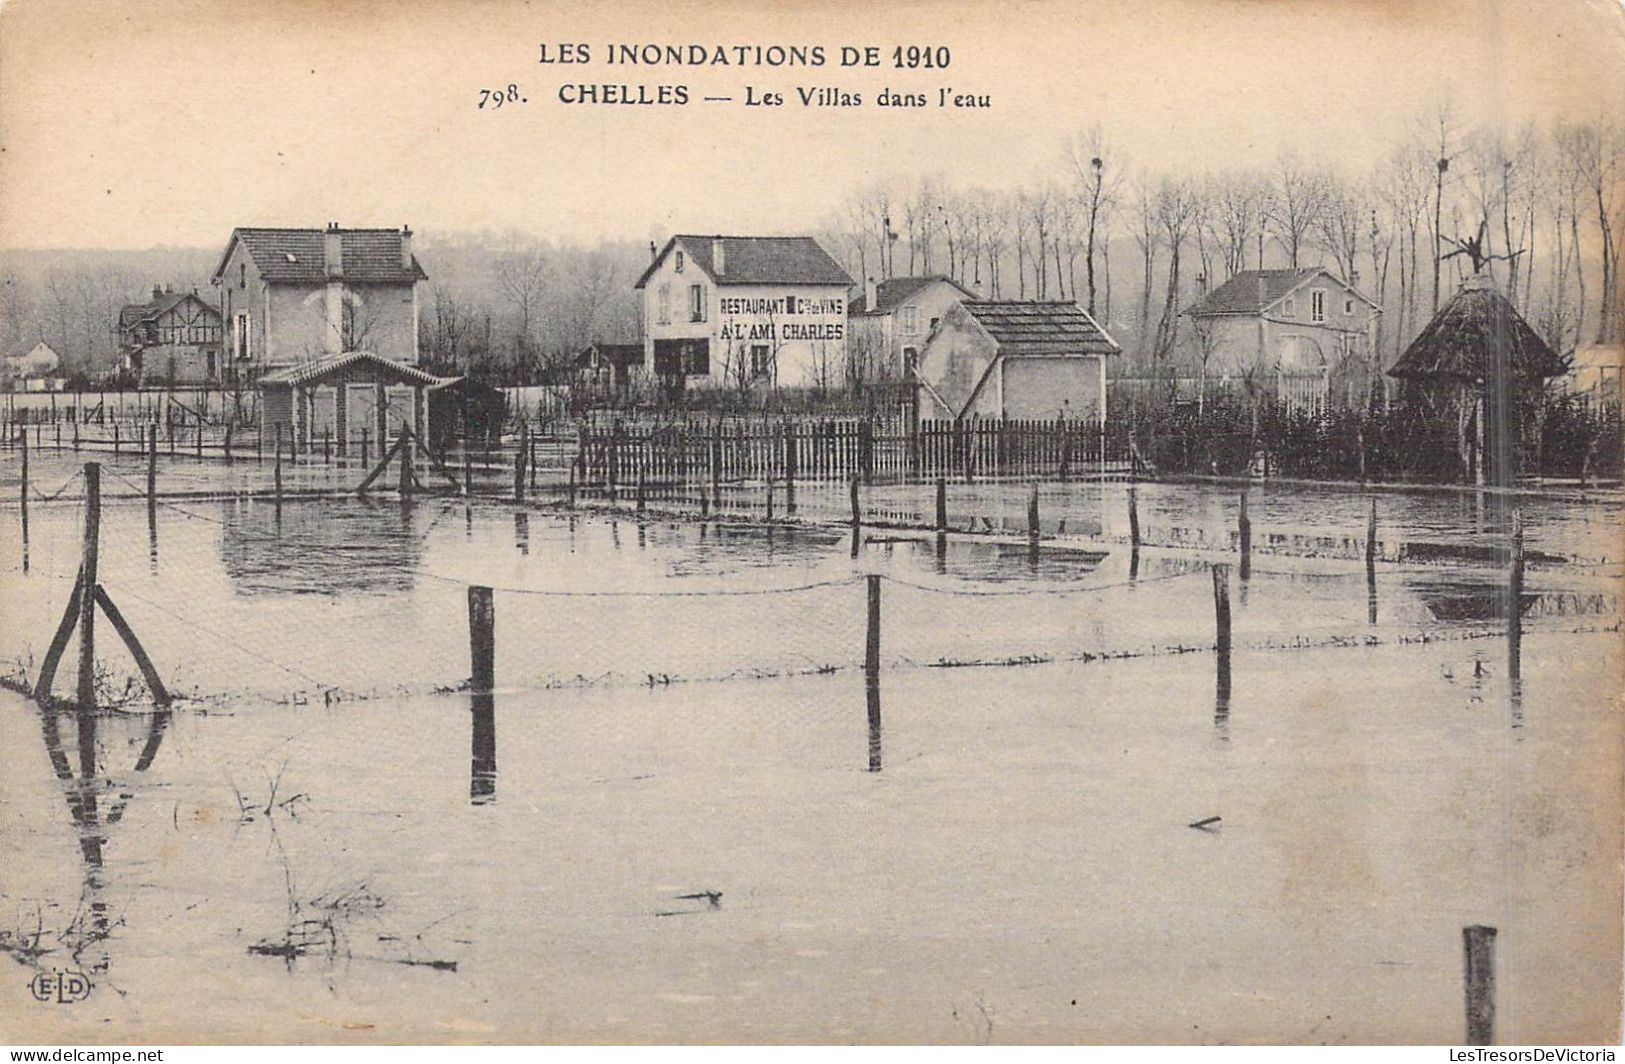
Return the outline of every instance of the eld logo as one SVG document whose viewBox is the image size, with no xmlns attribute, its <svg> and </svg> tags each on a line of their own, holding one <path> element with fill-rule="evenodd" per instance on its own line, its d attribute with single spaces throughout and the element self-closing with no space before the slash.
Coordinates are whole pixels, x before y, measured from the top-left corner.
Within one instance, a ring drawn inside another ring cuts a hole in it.
<svg viewBox="0 0 1625 1064">
<path fill-rule="evenodd" d="M 41 971 L 28 983 L 33 996 L 42 1003 L 70 1004 L 83 1000 L 89 996 L 92 986 L 88 978 L 79 972 L 47 972 Z"/>
</svg>

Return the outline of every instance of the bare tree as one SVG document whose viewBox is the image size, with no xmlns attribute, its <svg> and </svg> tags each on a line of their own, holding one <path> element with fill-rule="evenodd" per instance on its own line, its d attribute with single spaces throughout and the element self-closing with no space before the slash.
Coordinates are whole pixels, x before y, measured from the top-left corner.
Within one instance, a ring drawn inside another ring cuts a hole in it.
<svg viewBox="0 0 1625 1064">
<path fill-rule="evenodd" d="M 1306 239 L 1318 224 L 1326 206 L 1329 178 L 1324 171 L 1306 166 L 1290 151 L 1280 157 L 1270 200 L 1266 212 L 1266 218 L 1273 237 L 1282 248 L 1292 269 L 1298 267 Z"/>
</svg>

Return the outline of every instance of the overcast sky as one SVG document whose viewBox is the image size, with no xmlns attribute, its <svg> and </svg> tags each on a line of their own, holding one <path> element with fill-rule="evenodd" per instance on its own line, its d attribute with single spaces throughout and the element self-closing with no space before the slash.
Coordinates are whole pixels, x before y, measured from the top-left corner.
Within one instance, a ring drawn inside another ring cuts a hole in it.
<svg viewBox="0 0 1625 1064">
<path fill-rule="evenodd" d="M 1625 20 L 1619 0 L 1450 0 L 1434 4 L 1324 0 L 1142 0 L 1089 3 L 726 4 L 692 0 L 610 4 L 402 2 L 12 0 L 0 12 L 0 247 L 126 247 L 222 244 L 232 225 L 402 225 L 430 231 L 519 228 L 558 239 L 641 238 L 670 231 L 787 232 L 815 228 L 851 189 L 876 179 L 934 170 L 964 184 L 1009 185 L 1054 162 L 1068 132 L 1099 121 L 1134 164 L 1187 171 L 1270 163 L 1281 149 L 1363 171 L 1443 92 L 1469 117 L 1592 116 L 1625 100 Z M 604 51 L 610 42 L 823 45 L 829 63 L 821 68 L 607 66 Z M 566 106 L 556 99 L 560 84 L 688 85 L 688 106 Z M 913 43 L 951 49 L 947 71 L 891 70 L 890 48 Z M 797 85 L 862 93 L 859 109 L 804 109 L 793 99 Z M 879 46 L 888 65 L 876 71 L 837 67 L 841 44 Z M 540 65 L 541 44 L 588 43 L 591 64 Z M 987 112 L 935 107 L 941 87 L 993 97 Z M 902 111 L 874 107 L 880 89 L 925 93 L 933 106 Z M 479 90 L 513 83 L 527 102 L 479 110 Z M 744 107 L 745 87 L 786 95 L 787 107 Z M 733 95 L 733 103 L 704 103 L 703 95 Z"/>
</svg>

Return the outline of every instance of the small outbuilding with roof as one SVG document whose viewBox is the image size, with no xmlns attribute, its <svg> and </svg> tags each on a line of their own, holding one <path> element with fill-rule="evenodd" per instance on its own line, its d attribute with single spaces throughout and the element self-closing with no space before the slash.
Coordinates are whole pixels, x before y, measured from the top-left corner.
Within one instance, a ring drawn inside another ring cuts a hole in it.
<svg viewBox="0 0 1625 1064">
<path fill-rule="evenodd" d="M 1050 419 L 1106 419 L 1106 361 L 1122 349 L 1083 308 L 1074 302 L 966 301 L 950 306 L 925 343 L 917 365 L 921 417 L 960 419 L 973 416 Z"/>
</svg>

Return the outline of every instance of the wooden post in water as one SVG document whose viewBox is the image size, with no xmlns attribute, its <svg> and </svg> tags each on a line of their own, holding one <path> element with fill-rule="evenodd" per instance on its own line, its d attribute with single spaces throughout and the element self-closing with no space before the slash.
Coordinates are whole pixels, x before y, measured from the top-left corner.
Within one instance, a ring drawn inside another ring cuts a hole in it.
<svg viewBox="0 0 1625 1064">
<path fill-rule="evenodd" d="M 527 430 L 525 424 L 521 421 L 516 454 L 514 472 L 514 501 L 518 504 L 523 504 L 525 496 L 525 470 L 527 451 Z"/>
<path fill-rule="evenodd" d="M 169 457 L 173 458 L 176 452 L 175 445 L 175 430 L 173 416 L 173 408 L 170 409 L 170 418 L 167 425 L 168 441 L 168 449 Z"/>
<path fill-rule="evenodd" d="M 472 486 L 472 462 L 471 441 L 465 434 L 463 449 L 463 493 L 465 497 L 471 498 L 473 493 Z M 365 456 L 365 435 L 363 441 L 363 451 Z"/>
<path fill-rule="evenodd" d="M 1039 489 L 1036 483 L 1032 487 L 1029 498 L 1027 515 L 1028 535 L 1030 542 L 1036 545 L 1040 538 L 1039 501 Z"/>
<path fill-rule="evenodd" d="M 29 566 L 29 521 L 28 508 L 29 474 L 28 444 L 25 430 L 21 430 L 21 452 L 20 509 L 23 566 L 25 573 Z M 8 425 L 8 435 L 12 427 Z"/>
<path fill-rule="evenodd" d="M 1464 928 L 1465 1042 L 1474 1046 L 1486 1046 L 1494 1043 L 1495 981 L 1494 949 L 1497 929 L 1489 926 L 1473 925 Z"/>
<path fill-rule="evenodd" d="M 195 449 L 195 457 L 201 460 L 203 452 L 204 422 L 200 416 L 196 426 Z"/>
<path fill-rule="evenodd" d="M 879 772 L 882 767 L 880 687 L 881 578 L 877 573 L 866 576 L 867 594 L 867 621 L 865 659 L 865 680 L 869 736 L 868 771 Z"/>
<path fill-rule="evenodd" d="M 1513 682 L 1521 681 L 1521 646 L 1522 624 L 1521 620 L 1525 564 L 1523 527 L 1520 509 L 1514 509 L 1512 517 L 1511 552 L 1507 597 L 1508 639 L 1508 677 Z"/>
<path fill-rule="evenodd" d="M 370 460 L 370 428 L 364 424 L 361 428 L 361 463 L 364 468 Z"/>
<path fill-rule="evenodd" d="M 855 534 L 861 526 L 861 508 L 859 490 L 859 473 L 854 471 L 850 477 L 849 484 L 850 509 L 851 513 L 850 523 Z"/>
<path fill-rule="evenodd" d="M 275 427 L 274 480 L 275 503 L 279 509 L 282 502 L 282 426 L 280 422 Z"/>
<path fill-rule="evenodd" d="M 113 425 L 113 451 L 116 456 L 120 453 L 120 433 L 119 426 L 116 419 Z"/>
<path fill-rule="evenodd" d="M 1141 543 L 1139 517 L 1137 507 L 1136 487 L 1131 483 L 1128 488 L 1128 508 L 1131 546 L 1136 552 Z"/>
<path fill-rule="evenodd" d="M 488 693 L 494 689 L 494 592 L 488 586 L 469 586 L 467 593 L 471 659 L 470 689 L 476 693 Z"/>
<path fill-rule="evenodd" d="M 1239 577 L 1246 581 L 1250 576 L 1251 552 L 1251 527 L 1248 512 L 1248 494 L 1244 491 L 1240 494 L 1238 524 L 1238 533 L 1240 557 Z"/>
<path fill-rule="evenodd" d="M 1378 609 L 1376 581 L 1377 535 L 1377 512 L 1376 501 L 1374 496 L 1370 502 L 1365 549 L 1365 556 L 1368 597 L 1368 622 L 1374 626 L 1377 622 Z"/>
<path fill-rule="evenodd" d="M 90 462 L 84 466 L 85 493 L 85 515 L 79 593 L 79 617 L 80 635 L 77 699 L 81 713 L 95 710 L 95 660 L 94 621 L 96 605 L 95 598 L 98 578 L 100 503 L 100 463 Z"/>
<path fill-rule="evenodd" d="M 936 481 L 935 529 L 939 534 L 947 531 L 948 522 L 947 517 L 947 505 L 946 482 L 945 477 L 939 476 Z"/>
<path fill-rule="evenodd" d="M 232 460 L 232 448 L 233 424 L 229 419 L 225 426 L 224 444 L 223 445 L 225 459 L 229 464 Z"/>
<path fill-rule="evenodd" d="M 332 430 L 329 428 L 324 429 L 323 452 L 324 465 L 330 465 L 332 456 Z"/>
<path fill-rule="evenodd" d="M 533 493 L 536 486 L 536 464 L 537 438 L 533 433 L 529 438 L 529 444 L 526 461 L 528 474 L 529 487 Z"/>
<path fill-rule="evenodd" d="M 413 492 L 415 481 L 413 466 L 413 450 L 404 423 L 401 427 L 397 447 L 400 455 L 399 476 L 399 494 L 403 500 L 409 499 Z"/>
<path fill-rule="evenodd" d="M 1220 697 L 1228 706 L 1231 683 L 1231 612 L 1229 592 L 1229 564 L 1215 562 L 1212 566 L 1212 574 L 1216 630 L 1217 684 Z"/>
<path fill-rule="evenodd" d="M 787 515 L 795 515 L 797 511 L 796 488 L 799 461 L 797 427 L 792 424 L 787 424 L 784 430 L 785 452 L 785 475 L 786 511 Z"/>
<path fill-rule="evenodd" d="M 81 449 L 80 432 L 80 425 L 78 408 L 76 404 L 73 425 L 73 434 L 72 443 L 74 451 L 77 452 Z"/>
<path fill-rule="evenodd" d="M 765 495 L 766 510 L 765 511 L 765 518 L 767 523 L 770 524 L 774 521 L 774 505 L 775 483 L 773 476 L 769 475 L 766 480 Z"/>
<path fill-rule="evenodd" d="M 154 508 L 156 503 L 157 450 L 157 428 L 155 424 L 150 427 L 148 443 L 147 496 L 150 510 Z"/>
</svg>

